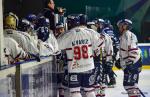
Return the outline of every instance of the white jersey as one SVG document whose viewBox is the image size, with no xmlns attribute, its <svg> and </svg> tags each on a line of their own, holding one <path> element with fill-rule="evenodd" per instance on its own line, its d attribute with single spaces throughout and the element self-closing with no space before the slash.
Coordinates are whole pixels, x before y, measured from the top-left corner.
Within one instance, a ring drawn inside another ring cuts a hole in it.
<svg viewBox="0 0 150 97">
<path fill-rule="evenodd" d="M 21 32 L 22 36 L 23 34 L 26 39 L 27 45 L 28 46 L 27 51 L 33 54 L 38 54 L 39 52 L 38 48 L 37 47 L 37 41 L 33 39 L 30 35 L 31 34 L 29 34 L 26 32 L 19 31 L 20 34 Z"/>
<path fill-rule="evenodd" d="M 104 42 L 103 53 L 102 55 L 105 61 L 108 62 L 112 61 L 113 51 L 113 46 L 111 37 L 107 34 L 105 33 L 104 33 L 100 35 L 102 36 L 100 37 L 104 38 Z"/>
<path fill-rule="evenodd" d="M 54 50 L 54 46 L 53 48 L 52 44 L 44 42 L 40 40 L 38 40 L 38 44 L 40 47 L 40 56 L 49 56 L 54 54 L 55 53 Z"/>
<path fill-rule="evenodd" d="M 13 38 L 8 37 L 4 37 L 4 52 L 7 57 L 8 55 L 8 59 L 9 63 L 15 61 L 15 59 L 23 59 L 27 57 L 27 53 L 25 53 L 25 52 Z"/>
<path fill-rule="evenodd" d="M 38 45 L 40 45 L 40 55 L 43 56 L 55 55 L 58 51 L 58 43 L 53 33 L 51 32 L 50 31 L 49 38 L 44 42 L 43 42 L 40 40 L 38 40 Z"/>
<path fill-rule="evenodd" d="M 51 52 L 55 53 L 58 52 L 58 44 L 57 40 L 52 32 L 50 32 L 48 40 L 44 42 L 48 44 L 48 45 L 52 45 L 53 47 L 53 51 Z"/>
<path fill-rule="evenodd" d="M 26 38 L 24 37 L 25 36 L 20 33 L 18 33 L 18 31 L 11 29 L 5 29 L 4 32 L 4 36 L 6 37 L 10 37 L 14 39 L 16 42 L 17 40 L 17 43 L 25 50 L 23 51 L 27 51 L 27 47 L 28 49 Z"/>
<path fill-rule="evenodd" d="M 10 29 L 5 29 L 4 32 L 4 36 L 6 37 L 10 37 L 17 41 L 18 44 L 22 47 L 24 51 L 29 52 L 33 54 L 37 54 L 38 53 L 38 49 L 33 46 L 31 41 L 30 40 L 30 39 L 27 34 L 26 34 L 23 32 Z M 23 33 L 25 34 L 22 34 Z"/>
<path fill-rule="evenodd" d="M 74 28 L 73 29 L 68 31 L 58 38 L 59 49 L 62 50 L 66 50 L 67 58 L 68 68 L 68 72 L 76 73 L 83 72 L 93 69 L 94 69 L 93 54 L 93 50 L 97 50 L 99 45 L 100 45 L 102 41 L 99 41 L 99 34 L 93 30 L 89 29 L 85 27 L 80 27 L 82 26 Z"/>
<path fill-rule="evenodd" d="M 135 63 L 139 60 L 141 52 L 141 51 L 137 45 L 138 41 L 137 42 L 137 37 L 134 35 L 136 34 L 134 34 L 130 31 L 126 31 L 120 38 L 120 59 L 122 67 L 124 67 L 127 63 L 128 65 L 130 61 L 131 62 Z"/>
</svg>

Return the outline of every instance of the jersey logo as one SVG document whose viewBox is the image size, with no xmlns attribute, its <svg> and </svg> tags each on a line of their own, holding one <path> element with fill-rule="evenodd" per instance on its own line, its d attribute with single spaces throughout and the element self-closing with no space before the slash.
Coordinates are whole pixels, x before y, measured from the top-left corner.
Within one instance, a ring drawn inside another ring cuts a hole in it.
<svg viewBox="0 0 150 97">
<path fill-rule="evenodd" d="M 93 85 L 95 81 L 95 75 L 91 75 L 89 78 L 89 85 Z"/>
<path fill-rule="evenodd" d="M 78 75 L 71 75 L 70 77 L 70 81 L 78 81 L 77 76 Z"/>
</svg>

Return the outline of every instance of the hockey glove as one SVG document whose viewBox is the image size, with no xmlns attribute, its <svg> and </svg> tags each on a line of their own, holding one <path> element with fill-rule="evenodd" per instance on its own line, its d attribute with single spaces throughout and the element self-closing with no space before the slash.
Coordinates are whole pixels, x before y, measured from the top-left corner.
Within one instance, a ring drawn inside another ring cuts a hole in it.
<svg viewBox="0 0 150 97">
<path fill-rule="evenodd" d="M 121 69 L 120 61 L 120 57 L 117 61 L 116 59 L 115 66 L 119 69 Z"/>
<path fill-rule="evenodd" d="M 113 63 L 111 62 L 106 62 L 105 67 L 104 69 L 106 74 L 108 74 L 112 72 Z"/>
<path fill-rule="evenodd" d="M 28 53 L 30 57 L 38 61 L 39 63 L 41 61 L 40 56 L 41 55 L 37 54 Z"/>
<path fill-rule="evenodd" d="M 126 65 L 125 71 L 129 72 L 130 73 L 140 73 L 141 72 L 142 64 L 140 59 L 139 61 L 135 63 L 131 62 L 127 62 L 129 63 Z"/>
</svg>

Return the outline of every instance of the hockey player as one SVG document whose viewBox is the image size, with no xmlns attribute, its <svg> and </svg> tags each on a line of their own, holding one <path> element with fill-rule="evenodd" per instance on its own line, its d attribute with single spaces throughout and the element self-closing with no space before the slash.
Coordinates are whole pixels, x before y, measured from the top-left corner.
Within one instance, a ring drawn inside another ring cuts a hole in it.
<svg viewBox="0 0 150 97">
<path fill-rule="evenodd" d="M 21 31 L 30 33 L 29 32 L 32 30 L 30 29 L 34 29 L 31 23 L 31 22 L 26 19 L 22 18 L 24 19 L 21 19 L 19 22 L 19 23 L 18 27 L 19 25 L 18 29 Z"/>
<path fill-rule="evenodd" d="M 119 56 L 119 41 L 115 34 L 113 30 L 113 26 L 111 24 L 109 20 L 105 20 L 105 25 L 103 31 L 102 29 L 102 33 L 107 33 L 111 38 L 113 42 L 113 62 L 114 64 L 117 59 L 118 61 Z M 109 87 L 114 87 L 116 83 L 116 80 L 114 71 L 112 69 L 111 73 L 108 74 L 109 79 L 108 86 Z M 113 65 L 112 66 L 113 68 Z"/>
<path fill-rule="evenodd" d="M 97 31 L 97 29 L 95 25 L 95 22 L 91 21 L 92 22 L 87 22 L 87 28 L 92 29 L 96 31 Z"/>
<path fill-rule="evenodd" d="M 29 32 L 29 33 L 33 39 L 37 40 L 36 31 L 38 27 L 37 26 L 37 19 L 38 17 L 34 14 L 31 14 L 27 15 L 25 19 L 27 19 L 30 23 L 31 28 Z"/>
<path fill-rule="evenodd" d="M 53 48 L 52 44 L 45 42 L 48 40 L 49 36 L 49 31 L 47 27 L 39 27 L 37 30 L 37 34 L 39 41 L 38 39 L 38 44 L 40 47 L 39 48 L 41 57 L 42 56 L 48 56 L 54 54 L 54 46 Z"/>
<path fill-rule="evenodd" d="M 10 37 L 17 41 L 19 45 L 20 46 L 21 46 L 24 51 L 28 53 L 32 56 L 34 57 L 38 54 L 38 49 L 31 49 L 32 45 L 30 45 L 30 44 L 26 39 L 23 34 L 20 33 L 20 31 L 17 31 L 18 24 L 18 20 L 19 20 L 17 16 L 15 14 L 11 13 L 10 13 L 6 15 L 4 19 L 4 37 Z M 37 57 L 39 60 L 38 56 Z M 33 56 L 34 54 L 35 56 Z"/>
<path fill-rule="evenodd" d="M 34 26 L 34 30 L 38 29 L 37 28 L 36 23 L 37 25 L 37 16 L 34 14 L 30 14 L 28 15 L 27 15 L 26 19 Z"/>
<path fill-rule="evenodd" d="M 37 36 L 38 34 L 38 39 L 43 40 L 41 42 L 43 44 L 42 42 L 44 42 L 45 47 L 46 45 L 46 43 L 49 48 L 46 49 L 51 49 L 49 53 L 46 54 L 52 53 L 50 54 L 54 54 L 58 52 L 58 44 L 56 39 L 53 33 L 54 32 L 51 32 L 49 28 L 50 24 L 50 21 L 46 18 L 44 16 L 40 16 L 42 17 L 39 17 L 37 22 L 38 24 L 37 23 L 38 27 L 37 33 L 38 31 Z M 38 42 L 40 43 L 40 41 Z"/>
<path fill-rule="evenodd" d="M 8 61 L 8 64 L 12 64 L 21 60 L 23 60 L 29 58 L 28 54 L 24 51 L 18 43 L 12 38 L 5 35 L 7 33 L 4 33 L 4 52 L 7 57 Z M 14 28 L 14 32 L 15 31 L 18 20 L 17 15 L 16 17 L 13 13 L 9 13 L 9 15 L 5 17 L 4 24 L 5 32 L 7 27 L 7 29 L 10 29 L 10 34 L 12 34 L 11 31 L 13 31 Z"/>
<path fill-rule="evenodd" d="M 63 23 L 60 23 L 56 24 L 56 29 L 55 33 L 56 31 L 55 37 L 58 38 L 59 36 L 60 35 L 65 32 L 64 24 Z"/>
<path fill-rule="evenodd" d="M 17 41 L 22 48 L 26 51 L 27 51 L 27 44 L 26 46 L 27 43 L 25 37 L 20 33 L 18 33 L 17 29 L 19 20 L 17 16 L 15 14 L 11 13 L 10 13 L 6 15 L 4 19 L 4 37 L 11 37 Z"/>
<path fill-rule="evenodd" d="M 111 69 L 113 65 L 112 60 L 113 51 L 113 47 L 111 38 L 108 34 L 104 33 L 101 32 L 104 26 L 104 21 L 103 19 L 99 19 L 97 20 L 99 32 L 100 34 L 100 38 L 104 40 L 104 45 L 102 49 L 101 48 L 100 56 L 94 58 L 95 65 L 97 70 L 98 70 L 100 71 L 96 71 L 94 72 L 98 72 L 97 75 L 96 79 L 97 81 L 95 86 L 97 87 L 95 87 L 96 95 L 98 97 L 104 97 L 105 95 L 105 90 L 107 83 L 107 74 L 111 73 L 112 71 L 112 69 Z"/>
<path fill-rule="evenodd" d="M 30 32 L 32 28 L 33 30 L 32 25 L 27 19 L 23 19 L 21 20 L 20 21 L 19 26 L 19 30 L 21 31 L 19 31 L 23 36 L 24 34 L 24 38 L 25 36 L 27 43 L 28 41 L 28 50 L 32 51 L 32 53 L 35 54 L 39 52 L 38 48 L 37 47 L 37 41 L 38 43 L 37 39 L 33 38 L 30 33 Z M 33 52 L 33 51 L 37 51 L 34 53 Z"/>
<path fill-rule="evenodd" d="M 95 97 L 95 93 L 94 93 L 92 85 L 94 84 L 94 75 L 92 75 L 92 70 L 94 69 L 93 54 L 93 50 L 98 50 L 98 48 L 97 48 L 101 41 L 100 42 L 98 33 L 93 30 L 89 29 L 86 26 L 85 28 L 86 22 L 86 20 L 85 15 L 71 15 L 69 16 L 68 17 L 68 22 L 69 28 L 70 30 L 61 36 L 58 40 L 60 50 L 65 50 L 67 55 L 68 76 L 68 80 L 69 80 L 68 84 L 69 90 L 69 97 L 82 97 L 81 92 L 80 94 L 80 89 L 82 86 L 85 92 L 86 96 L 87 97 Z"/>
<path fill-rule="evenodd" d="M 29 56 L 19 45 L 15 40 L 9 37 L 4 37 L 4 53 L 7 58 L 8 63 L 7 61 L 8 64 L 13 64 L 20 61 L 20 60 L 24 60 L 28 58 L 29 58 Z"/>
<path fill-rule="evenodd" d="M 64 97 L 65 94 L 63 93 L 66 93 L 67 89 L 66 87 L 67 85 L 65 84 L 69 82 L 66 80 L 65 81 L 65 76 L 67 76 L 67 71 L 68 71 L 67 67 L 67 63 L 66 59 L 67 59 L 66 55 L 66 51 L 65 50 L 61 50 L 60 52 L 61 53 L 57 55 L 57 68 L 58 66 L 57 71 L 57 81 L 58 87 L 59 97 Z M 64 24 L 62 23 L 57 23 L 56 25 L 56 29 L 55 33 L 56 31 L 55 36 L 58 40 L 60 36 L 61 38 L 61 35 L 65 33 Z"/>
<path fill-rule="evenodd" d="M 139 78 L 139 74 L 141 71 L 142 66 L 141 59 L 141 55 L 140 57 L 141 52 L 138 46 L 137 45 L 138 41 L 136 35 L 134 34 L 130 31 L 132 27 L 132 21 L 128 19 L 122 19 L 124 20 L 120 20 L 117 24 L 117 25 L 119 29 L 120 35 L 121 33 L 120 40 L 120 62 L 121 68 L 122 68 L 124 72 L 124 76 L 123 85 L 129 96 L 130 97 L 141 97 L 140 94 L 138 86 L 137 86 Z"/>
</svg>

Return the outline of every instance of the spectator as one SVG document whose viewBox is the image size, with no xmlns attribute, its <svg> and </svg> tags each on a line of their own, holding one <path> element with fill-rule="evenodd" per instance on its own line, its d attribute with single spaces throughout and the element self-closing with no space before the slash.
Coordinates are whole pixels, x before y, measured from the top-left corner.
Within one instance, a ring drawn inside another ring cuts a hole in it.
<svg viewBox="0 0 150 97">
<path fill-rule="evenodd" d="M 61 7 L 56 10 L 55 9 L 55 4 L 53 0 L 46 0 L 45 3 L 45 7 L 43 11 L 43 15 L 50 20 L 51 24 L 50 25 L 50 29 L 54 31 L 55 31 L 55 15 L 53 14 L 58 13 L 62 15 L 64 12 L 62 11 L 64 11 Z"/>
</svg>

